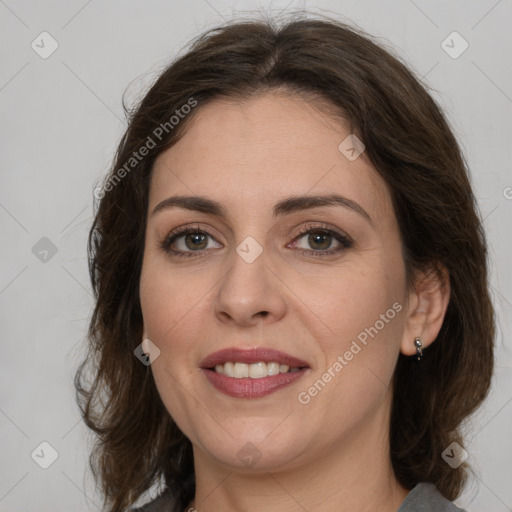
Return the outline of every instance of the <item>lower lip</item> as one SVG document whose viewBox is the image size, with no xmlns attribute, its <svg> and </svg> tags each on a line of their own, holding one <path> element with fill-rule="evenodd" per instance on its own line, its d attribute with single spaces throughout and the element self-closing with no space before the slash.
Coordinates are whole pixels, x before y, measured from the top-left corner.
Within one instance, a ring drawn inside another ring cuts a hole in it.
<svg viewBox="0 0 512 512">
<path fill-rule="evenodd" d="M 258 398 L 268 395 L 293 383 L 304 375 L 308 368 L 304 368 L 298 371 L 290 373 L 281 373 L 277 375 L 260 378 L 232 378 L 208 369 L 201 369 L 210 382 L 216 389 L 229 396 L 239 398 Z"/>
</svg>

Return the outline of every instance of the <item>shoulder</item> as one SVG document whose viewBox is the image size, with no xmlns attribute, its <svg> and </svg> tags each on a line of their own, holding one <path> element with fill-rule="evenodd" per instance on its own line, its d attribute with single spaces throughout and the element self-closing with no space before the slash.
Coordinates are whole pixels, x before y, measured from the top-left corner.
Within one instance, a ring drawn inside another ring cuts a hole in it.
<svg viewBox="0 0 512 512">
<path fill-rule="evenodd" d="M 150 502 L 140 507 L 130 509 L 126 512 L 179 512 L 176 508 L 176 500 L 172 495 L 169 489 L 167 489 L 161 494 Z"/>
<path fill-rule="evenodd" d="M 416 485 L 409 493 L 397 512 L 467 512 L 458 507 L 452 502 L 448 500 L 437 490 L 436 486 L 430 483 L 423 482 Z"/>
<path fill-rule="evenodd" d="M 433 484 L 424 482 L 418 484 L 410 491 L 397 512 L 467 512 L 461 509 L 444 497 Z M 129 509 L 129 512 L 181 512 L 176 509 L 176 501 L 168 489 L 166 491 L 150 502 L 140 507 Z"/>
</svg>

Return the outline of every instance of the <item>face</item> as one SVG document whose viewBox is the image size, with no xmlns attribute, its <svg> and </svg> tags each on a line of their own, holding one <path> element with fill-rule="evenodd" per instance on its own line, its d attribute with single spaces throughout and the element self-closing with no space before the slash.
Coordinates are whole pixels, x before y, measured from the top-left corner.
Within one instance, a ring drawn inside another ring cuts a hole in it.
<svg viewBox="0 0 512 512">
<path fill-rule="evenodd" d="M 350 133 L 346 125 L 297 96 L 265 94 L 242 103 L 216 100 L 202 107 L 180 141 L 157 158 L 150 187 L 147 230 L 140 288 L 145 335 L 161 352 L 151 366 L 157 388 L 170 415 L 194 445 L 194 455 L 241 470 L 257 460 L 257 467 L 265 470 L 298 466 L 345 446 L 361 433 L 385 436 L 389 414 L 390 383 L 404 333 L 406 301 L 405 274 L 398 227 L 386 184 L 368 162 L 338 148 Z M 177 196 L 202 197 L 202 202 L 168 200 Z M 331 201 L 303 199 L 331 196 Z"/>
</svg>

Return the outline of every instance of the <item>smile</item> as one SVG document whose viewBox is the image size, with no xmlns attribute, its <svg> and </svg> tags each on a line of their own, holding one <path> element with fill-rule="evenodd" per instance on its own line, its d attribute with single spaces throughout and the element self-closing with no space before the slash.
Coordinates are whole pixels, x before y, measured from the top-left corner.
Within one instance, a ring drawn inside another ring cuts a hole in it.
<svg viewBox="0 0 512 512">
<path fill-rule="evenodd" d="M 248 364 L 240 362 L 227 362 L 223 364 L 217 364 L 214 369 L 217 373 L 225 375 L 232 378 L 249 378 L 254 379 L 281 374 L 300 371 L 301 367 L 295 367 L 291 368 L 287 365 L 276 362 L 272 362 L 266 363 L 261 361 L 256 363 Z"/>
<path fill-rule="evenodd" d="M 283 352 L 264 348 L 260 349 L 244 350 L 234 348 L 225 349 L 210 355 L 201 362 L 201 369 L 210 383 L 217 390 L 229 396 L 239 398 L 255 398 L 262 397 L 279 390 L 293 383 L 304 375 L 310 368 L 306 362 Z"/>
</svg>

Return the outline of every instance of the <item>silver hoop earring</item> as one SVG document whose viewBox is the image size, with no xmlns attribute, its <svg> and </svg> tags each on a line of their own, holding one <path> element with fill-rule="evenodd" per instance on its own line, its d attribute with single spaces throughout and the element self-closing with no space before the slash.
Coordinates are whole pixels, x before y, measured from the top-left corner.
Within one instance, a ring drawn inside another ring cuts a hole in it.
<svg viewBox="0 0 512 512">
<path fill-rule="evenodd" d="M 417 358 L 418 361 L 420 361 L 423 354 L 422 349 L 422 344 L 419 337 L 416 337 L 414 341 L 414 345 L 416 346 Z"/>
</svg>

